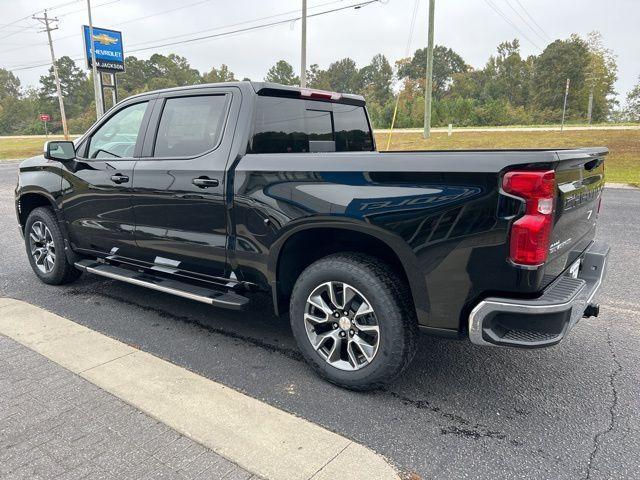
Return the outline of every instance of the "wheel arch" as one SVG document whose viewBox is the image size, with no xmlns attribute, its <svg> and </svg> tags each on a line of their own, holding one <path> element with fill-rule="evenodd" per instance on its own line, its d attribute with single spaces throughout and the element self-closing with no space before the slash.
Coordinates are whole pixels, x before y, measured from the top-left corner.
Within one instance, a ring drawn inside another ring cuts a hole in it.
<svg viewBox="0 0 640 480">
<path fill-rule="evenodd" d="M 272 293 L 276 314 L 286 309 L 286 305 L 296 280 L 301 272 L 309 265 L 320 258 L 334 253 L 350 251 L 367 254 L 387 262 L 408 284 L 419 324 L 427 323 L 428 303 L 425 279 L 418 269 L 418 262 L 412 250 L 401 238 L 375 226 L 348 219 L 343 220 L 327 219 L 320 221 L 315 221 L 311 224 L 300 224 L 291 228 L 272 245 L 268 263 L 269 281 Z"/>
<path fill-rule="evenodd" d="M 50 193 L 44 190 L 32 190 L 20 194 L 16 199 L 16 212 L 21 230 L 24 231 L 27 219 L 31 212 L 39 207 L 51 207 L 58 218 L 58 209 L 54 200 Z"/>
</svg>

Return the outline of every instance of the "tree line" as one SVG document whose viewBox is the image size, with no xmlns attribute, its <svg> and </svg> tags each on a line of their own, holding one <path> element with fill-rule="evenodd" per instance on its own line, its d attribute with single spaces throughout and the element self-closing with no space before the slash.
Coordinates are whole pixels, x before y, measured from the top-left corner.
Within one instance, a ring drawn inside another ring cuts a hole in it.
<svg viewBox="0 0 640 480">
<path fill-rule="evenodd" d="M 473 69 L 461 55 L 450 48 L 438 45 L 434 48 L 432 125 L 478 126 L 557 123 L 561 120 L 566 79 L 571 80 L 567 116 L 569 122 L 586 122 L 591 97 L 593 122 L 618 121 L 640 121 L 640 83 L 628 94 L 625 108 L 621 108 L 615 97 L 614 84 L 618 72 L 614 54 L 603 46 L 601 36 L 595 31 L 585 38 L 575 35 L 551 43 L 538 55 L 522 57 L 518 39 L 501 43 L 482 69 Z M 324 70 L 315 63 L 306 71 L 308 87 L 319 89 L 362 94 L 366 98 L 373 125 L 377 128 L 389 128 L 397 105 L 395 126 L 399 128 L 420 127 L 423 121 L 426 49 L 417 49 L 411 57 L 399 59 L 393 67 L 384 55 L 376 54 L 367 65 L 359 67 L 351 57 L 335 61 Z M 45 112 L 51 115 L 53 132 L 61 129 L 52 67 L 40 80 L 38 87 L 22 88 L 19 79 L 10 71 L 0 68 L 0 135 L 43 133 L 43 127 L 37 115 Z M 190 66 L 187 58 L 174 54 L 154 54 L 148 59 L 126 58 L 126 72 L 117 75 L 120 98 L 155 89 L 205 83 L 236 81 L 236 76 L 225 64 L 202 73 Z M 76 133 L 84 132 L 95 120 L 92 78 L 68 56 L 62 56 L 57 62 L 70 131 Z M 299 78 L 292 65 L 281 59 L 267 71 L 264 80 L 289 85 L 299 85 Z"/>
</svg>

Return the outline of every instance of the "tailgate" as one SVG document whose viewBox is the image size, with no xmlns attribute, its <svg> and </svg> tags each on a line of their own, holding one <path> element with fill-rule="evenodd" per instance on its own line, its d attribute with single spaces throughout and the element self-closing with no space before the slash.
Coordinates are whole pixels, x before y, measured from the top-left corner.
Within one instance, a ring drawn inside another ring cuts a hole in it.
<svg viewBox="0 0 640 480">
<path fill-rule="evenodd" d="M 595 229 L 601 194 L 604 187 L 604 159 L 608 152 L 607 148 L 591 148 L 593 149 L 561 150 L 557 152 L 559 163 L 556 169 L 557 194 L 554 227 L 552 232 L 546 274 L 555 276 L 560 273 L 588 247 L 595 237 Z"/>
</svg>

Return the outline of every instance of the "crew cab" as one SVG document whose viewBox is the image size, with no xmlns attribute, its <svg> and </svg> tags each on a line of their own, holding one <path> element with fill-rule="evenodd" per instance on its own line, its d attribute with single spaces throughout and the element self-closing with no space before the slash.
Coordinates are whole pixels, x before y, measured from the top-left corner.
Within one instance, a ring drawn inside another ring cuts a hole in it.
<svg viewBox="0 0 640 480">
<path fill-rule="evenodd" d="M 245 309 L 256 292 L 270 292 L 275 314 L 289 313 L 293 335 L 305 359 L 322 377 L 351 389 L 374 388 L 403 372 L 416 352 L 419 331 L 451 338 L 467 338 L 476 345 L 533 348 L 558 344 L 582 317 L 599 314 L 593 299 L 604 277 L 609 247 L 594 240 L 604 181 L 605 148 L 514 150 L 377 152 L 363 97 L 266 83 L 241 82 L 192 86 L 145 93 L 120 102 L 75 142 L 49 141 L 43 155 L 22 162 L 15 194 L 17 217 L 33 271 L 45 284 L 67 284 L 86 272 L 229 309 Z"/>
</svg>

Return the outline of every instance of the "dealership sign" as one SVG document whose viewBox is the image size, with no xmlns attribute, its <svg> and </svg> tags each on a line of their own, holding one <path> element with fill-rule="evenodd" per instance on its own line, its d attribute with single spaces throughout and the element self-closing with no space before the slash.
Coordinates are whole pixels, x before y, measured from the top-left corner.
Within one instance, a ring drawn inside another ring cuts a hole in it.
<svg viewBox="0 0 640 480">
<path fill-rule="evenodd" d="M 99 70 L 109 72 L 122 72 L 125 70 L 123 45 L 121 32 L 101 28 L 93 27 L 93 47 L 95 52 L 96 66 Z M 92 68 L 91 60 L 92 60 L 91 50 L 90 31 L 89 26 L 84 25 L 83 28 L 84 47 L 88 69 Z"/>
</svg>

